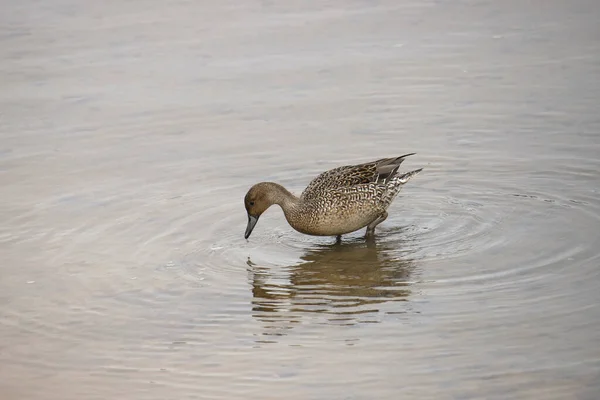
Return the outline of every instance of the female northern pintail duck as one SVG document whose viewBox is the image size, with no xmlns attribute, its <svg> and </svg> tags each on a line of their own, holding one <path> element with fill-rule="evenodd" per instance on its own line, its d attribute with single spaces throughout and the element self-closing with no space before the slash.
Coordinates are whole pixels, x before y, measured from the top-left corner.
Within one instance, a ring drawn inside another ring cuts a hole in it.
<svg viewBox="0 0 600 400">
<path fill-rule="evenodd" d="M 398 175 L 398 168 L 405 158 L 416 153 L 412 153 L 394 158 L 386 158 L 363 164 L 339 167 L 322 173 L 312 181 L 298 198 L 279 184 L 270 182 L 262 182 L 253 186 L 246 195 L 244 201 L 248 216 L 248 222 L 245 234 L 246 239 L 250 236 L 259 218 L 271 205 L 276 204 L 281 207 L 288 222 L 293 228 L 301 233 L 318 236 L 336 236 L 339 242 L 342 234 L 350 233 L 366 226 L 366 237 L 373 236 L 375 227 L 388 217 L 387 209 L 402 187 L 411 177 L 420 172 L 422 168 Z"/>
</svg>

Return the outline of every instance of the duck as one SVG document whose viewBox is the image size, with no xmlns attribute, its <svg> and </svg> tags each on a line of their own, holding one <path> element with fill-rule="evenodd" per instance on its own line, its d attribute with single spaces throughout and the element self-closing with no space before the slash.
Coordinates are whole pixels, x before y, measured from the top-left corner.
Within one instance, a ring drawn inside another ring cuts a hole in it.
<svg viewBox="0 0 600 400">
<path fill-rule="evenodd" d="M 365 238 L 372 238 L 378 225 L 385 221 L 388 216 L 387 210 L 402 188 L 412 177 L 421 172 L 422 168 L 403 173 L 398 172 L 400 166 L 406 158 L 417 153 L 409 153 L 398 157 L 384 158 L 362 164 L 341 166 L 324 172 L 312 180 L 299 197 L 293 194 L 280 184 L 272 182 L 260 182 L 250 188 L 244 198 L 244 203 L 248 219 L 244 239 L 249 238 L 262 214 L 273 205 L 280 206 L 289 225 L 300 233 L 316 236 L 333 236 L 340 242 L 342 235 L 357 231 L 366 227 Z"/>
</svg>

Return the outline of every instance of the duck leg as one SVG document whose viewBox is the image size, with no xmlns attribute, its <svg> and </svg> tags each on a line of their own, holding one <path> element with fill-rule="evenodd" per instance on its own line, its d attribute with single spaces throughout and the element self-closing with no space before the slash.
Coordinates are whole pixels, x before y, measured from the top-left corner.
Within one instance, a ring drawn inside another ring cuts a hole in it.
<svg viewBox="0 0 600 400">
<path fill-rule="evenodd" d="M 368 225 L 366 231 L 365 237 L 367 238 L 375 236 L 374 235 L 374 231 L 375 227 L 385 220 L 388 216 L 388 215 L 387 211 L 385 211 Z"/>
<path fill-rule="evenodd" d="M 336 238 L 336 244 L 341 244 L 342 240 L 342 235 L 337 235 Z"/>
</svg>

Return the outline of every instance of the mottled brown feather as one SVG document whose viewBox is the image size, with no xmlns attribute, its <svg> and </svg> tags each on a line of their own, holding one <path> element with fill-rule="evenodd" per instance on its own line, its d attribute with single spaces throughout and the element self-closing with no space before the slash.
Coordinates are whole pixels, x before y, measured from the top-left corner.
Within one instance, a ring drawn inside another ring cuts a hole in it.
<svg viewBox="0 0 600 400">
<path fill-rule="evenodd" d="M 393 177 L 397 172 L 400 165 L 406 157 L 416 154 L 414 152 L 397 157 L 380 159 L 375 161 L 356 165 L 338 167 L 322 173 L 312 180 L 301 195 L 301 198 L 308 200 L 321 196 L 323 192 L 338 188 L 349 187 L 356 185 L 379 182 L 383 183 Z"/>
</svg>

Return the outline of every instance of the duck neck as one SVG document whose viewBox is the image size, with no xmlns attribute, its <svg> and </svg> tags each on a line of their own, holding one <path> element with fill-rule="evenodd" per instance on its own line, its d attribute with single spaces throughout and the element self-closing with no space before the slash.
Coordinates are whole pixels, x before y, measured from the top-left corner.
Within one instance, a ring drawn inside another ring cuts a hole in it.
<svg viewBox="0 0 600 400">
<path fill-rule="evenodd" d="M 280 206 L 288 223 L 295 228 L 297 219 L 301 212 L 301 199 L 295 196 L 282 186 L 276 183 L 269 182 L 269 199 L 272 204 L 276 204 Z"/>
<path fill-rule="evenodd" d="M 270 189 L 270 200 L 272 204 L 276 204 L 280 206 L 287 215 L 287 211 L 294 209 L 298 204 L 299 198 L 294 195 L 285 188 L 277 183 L 269 182 Z"/>
</svg>

